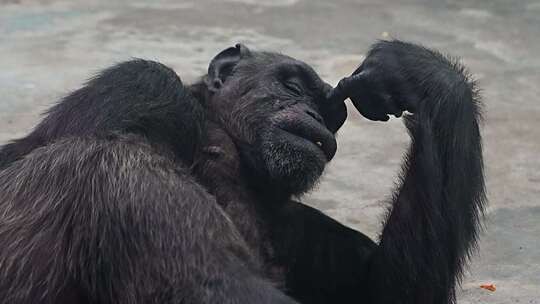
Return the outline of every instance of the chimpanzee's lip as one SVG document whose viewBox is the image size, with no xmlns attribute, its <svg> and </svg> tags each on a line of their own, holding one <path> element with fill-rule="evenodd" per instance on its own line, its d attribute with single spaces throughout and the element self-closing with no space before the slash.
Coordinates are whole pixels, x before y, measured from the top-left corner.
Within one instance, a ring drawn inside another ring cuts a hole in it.
<svg viewBox="0 0 540 304">
<path fill-rule="evenodd" d="M 326 161 L 331 161 L 336 153 L 337 147 L 337 143 L 335 137 L 325 126 L 309 116 L 307 116 L 297 120 L 293 123 L 283 122 L 278 126 L 281 130 L 295 137 L 296 140 L 301 139 L 316 147 L 318 149 L 326 156 Z"/>
<path fill-rule="evenodd" d="M 306 144 L 307 145 L 314 147 L 314 149 L 318 150 L 322 154 L 324 155 L 326 161 L 330 162 L 336 152 L 333 152 L 329 145 L 325 145 L 320 141 L 314 141 L 310 139 L 303 137 L 291 132 L 281 129 L 281 130 L 289 136 L 293 138 L 293 140 L 297 143 L 300 141 Z"/>
</svg>

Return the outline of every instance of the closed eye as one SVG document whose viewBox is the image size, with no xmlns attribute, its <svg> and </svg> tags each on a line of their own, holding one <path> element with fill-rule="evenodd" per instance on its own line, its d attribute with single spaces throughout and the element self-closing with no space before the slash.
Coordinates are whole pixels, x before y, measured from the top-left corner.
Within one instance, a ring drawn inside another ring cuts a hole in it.
<svg viewBox="0 0 540 304">
<path fill-rule="evenodd" d="M 284 86 L 290 91 L 294 94 L 299 95 L 304 95 L 302 86 L 300 84 L 293 80 L 288 80 L 284 82 Z"/>
</svg>

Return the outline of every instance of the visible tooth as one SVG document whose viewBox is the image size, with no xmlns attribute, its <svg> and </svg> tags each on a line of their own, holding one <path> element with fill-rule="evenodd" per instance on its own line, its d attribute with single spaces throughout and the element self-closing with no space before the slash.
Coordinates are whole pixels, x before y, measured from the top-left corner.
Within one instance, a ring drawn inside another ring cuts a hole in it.
<svg viewBox="0 0 540 304">
<path fill-rule="evenodd" d="M 315 142 L 316 144 L 317 145 L 320 147 L 322 147 L 322 142 L 318 141 Z"/>
</svg>

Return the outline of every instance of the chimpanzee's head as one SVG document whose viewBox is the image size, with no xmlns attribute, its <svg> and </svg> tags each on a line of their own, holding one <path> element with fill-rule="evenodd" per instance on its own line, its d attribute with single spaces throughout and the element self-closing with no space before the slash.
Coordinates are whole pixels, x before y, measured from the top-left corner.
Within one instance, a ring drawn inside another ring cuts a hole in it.
<svg viewBox="0 0 540 304">
<path fill-rule="evenodd" d="M 311 189 L 322 173 L 325 166 L 336 154 L 336 144 L 335 133 L 343 123 L 346 117 L 346 109 L 343 103 L 330 105 L 325 96 L 332 87 L 323 81 L 311 67 L 305 63 L 284 55 L 273 53 L 252 51 L 240 44 L 220 52 L 210 63 L 207 75 L 203 78 L 207 91 L 206 101 L 210 118 L 218 123 L 234 141 L 249 182 L 259 190 L 272 195 L 297 195 Z"/>
</svg>

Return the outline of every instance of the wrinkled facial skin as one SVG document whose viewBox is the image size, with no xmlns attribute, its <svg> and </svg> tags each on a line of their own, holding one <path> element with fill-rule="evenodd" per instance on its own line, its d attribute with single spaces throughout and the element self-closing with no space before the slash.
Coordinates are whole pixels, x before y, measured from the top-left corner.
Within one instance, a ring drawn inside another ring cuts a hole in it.
<svg viewBox="0 0 540 304">
<path fill-rule="evenodd" d="M 326 83 L 306 64 L 286 56 L 272 53 L 253 53 L 247 58 L 243 59 L 237 64 L 218 90 L 211 95 L 209 102 L 210 112 L 231 137 L 233 138 L 248 176 L 248 182 L 271 197 L 299 195 L 311 189 L 323 172 L 326 164 L 334 157 L 337 147 L 335 133 L 342 124 L 346 115 L 345 105 L 327 107 L 325 96 L 332 87 Z"/>
</svg>

